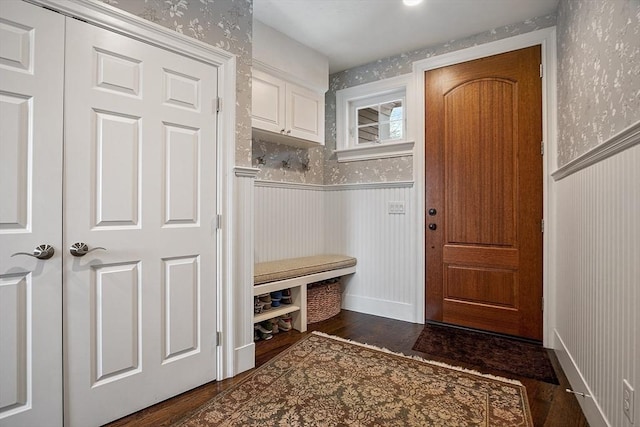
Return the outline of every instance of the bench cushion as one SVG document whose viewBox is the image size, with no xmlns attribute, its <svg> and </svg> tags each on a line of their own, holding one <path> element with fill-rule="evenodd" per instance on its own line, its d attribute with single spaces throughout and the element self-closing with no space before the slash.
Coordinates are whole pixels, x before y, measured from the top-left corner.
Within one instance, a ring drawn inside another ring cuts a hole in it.
<svg viewBox="0 0 640 427">
<path fill-rule="evenodd" d="M 254 264 L 254 285 L 283 280 L 328 271 L 355 266 L 357 262 L 356 258 L 342 255 L 319 255 L 307 257 L 294 258 Z"/>
</svg>

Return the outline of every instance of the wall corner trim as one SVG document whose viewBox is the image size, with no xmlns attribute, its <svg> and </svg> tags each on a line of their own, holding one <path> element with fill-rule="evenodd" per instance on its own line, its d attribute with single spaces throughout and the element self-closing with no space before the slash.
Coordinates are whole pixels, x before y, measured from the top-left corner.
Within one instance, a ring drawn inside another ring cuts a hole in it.
<svg viewBox="0 0 640 427">
<path fill-rule="evenodd" d="M 617 133 L 602 143 L 559 168 L 551 174 L 554 180 L 558 181 L 601 161 L 632 147 L 636 145 L 640 142 L 640 121 L 637 122 Z"/>
<path fill-rule="evenodd" d="M 235 166 L 234 169 L 235 176 L 237 177 L 256 178 L 257 175 L 260 171 L 260 169 L 252 168 L 251 167 Z"/>
</svg>

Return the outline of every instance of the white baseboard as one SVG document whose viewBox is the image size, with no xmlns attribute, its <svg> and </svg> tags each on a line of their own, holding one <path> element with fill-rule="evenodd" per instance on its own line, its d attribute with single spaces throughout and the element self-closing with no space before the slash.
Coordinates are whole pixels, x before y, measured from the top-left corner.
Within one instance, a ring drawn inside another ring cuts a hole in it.
<svg viewBox="0 0 640 427">
<path fill-rule="evenodd" d="M 416 311 L 414 306 L 410 304 L 387 300 L 351 295 L 343 293 L 342 308 L 347 310 L 389 318 L 404 321 L 415 323 L 422 323 L 421 321 L 413 318 L 413 315 Z"/>
<path fill-rule="evenodd" d="M 571 386 L 573 391 L 580 392 L 592 397 L 584 397 L 575 395 L 590 426 L 595 427 L 601 426 L 611 427 L 597 401 L 570 353 L 567 348 L 558 331 L 554 328 L 555 338 L 555 351 L 563 370 Z"/>
<path fill-rule="evenodd" d="M 235 371 L 234 376 L 255 367 L 255 343 L 252 343 L 236 348 L 234 354 L 234 363 Z"/>
</svg>

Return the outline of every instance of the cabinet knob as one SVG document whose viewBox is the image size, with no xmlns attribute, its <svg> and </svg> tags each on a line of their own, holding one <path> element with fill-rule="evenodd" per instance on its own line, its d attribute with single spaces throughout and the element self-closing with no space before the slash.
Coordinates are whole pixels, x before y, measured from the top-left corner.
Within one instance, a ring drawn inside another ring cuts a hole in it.
<svg viewBox="0 0 640 427">
<path fill-rule="evenodd" d="M 291 130 L 287 130 L 286 133 L 289 134 L 291 133 Z"/>
<path fill-rule="evenodd" d="M 280 133 L 284 133 L 285 131 L 285 129 L 281 129 Z"/>
</svg>

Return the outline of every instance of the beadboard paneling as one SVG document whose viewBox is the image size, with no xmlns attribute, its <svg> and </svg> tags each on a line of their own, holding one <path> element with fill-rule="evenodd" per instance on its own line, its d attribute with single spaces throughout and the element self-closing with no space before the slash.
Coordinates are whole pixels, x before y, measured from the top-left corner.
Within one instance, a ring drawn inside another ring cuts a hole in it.
<svg viewBox="0 0 640 427">
<path fill-rule="evenodd" d="M 303 188 L 286 188 L 258 185 L 255 190 L 255 262 L 263 262 L 281 259 L 315 255 L 323 253 L 325 246 L 324 192 L 321 187 L 315 189 Z"/>
<path fill-rule="evenodd" d="M 260 262 L 284 258 L 330 253 L 350 254 L 358 259 L 357 273 L 344 280 L 343 308 L 360 312 L 407 321 L 422 323 L 422 298 L 417 296 L 418 292 L 415 274 L 415 248 L 414 189 L 411 183 L 394 186 L 294 186 L 283 186 L 260 181 L 255 190 L 256 222 L 256 261 Z M 388 214 L 388 202 L 405 202 L 405 214 Z"/>
<path fill-rule="evenodd" d="M 422 322 L 422 319 L 417 319 L 416 292 L 413 228 L 413 187 L 402 188 L 362 189 L 326 191 L 327 251 L 347 254 L 358 258 L 357 274 L 346 280 L 343 297 L 343 308 L 365 313 L 407 321 Z M 388 202 L 405 202 L 405 214 L 388 214 Z"/>
<path fill-rule="evenodd" d="M 593 425 L 632 426 L 622 413 L 622 381 L 626 378 L 635 389 L 635 426 L 640 422 L 640 161 L 640 144 L 591 165 L 555 183 L 556 191 L 556 273 L 556 347 L 561 354 L 560 358 L 575 390 L 592 395 L 594 400 L 577 399 L 584 402 L 585 413 Z"/>
</svg>

